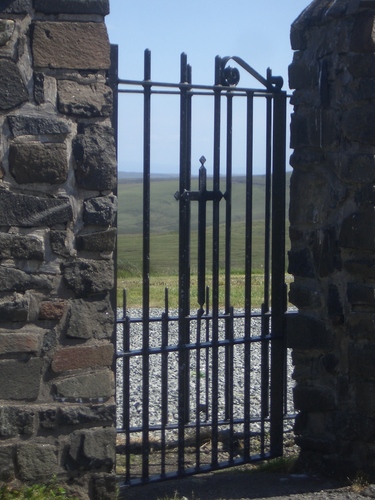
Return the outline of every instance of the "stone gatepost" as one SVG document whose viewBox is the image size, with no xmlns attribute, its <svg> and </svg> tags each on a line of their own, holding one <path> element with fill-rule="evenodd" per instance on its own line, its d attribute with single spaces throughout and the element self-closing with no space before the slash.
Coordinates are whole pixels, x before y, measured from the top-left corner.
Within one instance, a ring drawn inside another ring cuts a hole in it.
<svg viewBox="0 0 375 500">
<path fill-rule="evenodd" d="M 300 310 L 288 323 L 288 343 L 293 349 L 295 387 L 294 398 L 299 414 L 295 424 L 296 439 L 301 449 L 301 459 L 322 465 L 325 471 L 349 476 L 361 471 L 375 477 L 375 171 L 375 2 L 371 0 L 315 0 L 292 25 L 291 41 L 295 54 L 289 71 L 290 87 L 295 89 L 292 99 L 294 110 L 291 124 L 292 166 L 290 218 L 291 251 L 288 270 L 296 277 L 290 292 L 290 299 Z"/>
<path fill-rule="evenodd" d="M 83 498 L 111 498 L 115 490 L 115 415 L 113 359 L 114 311 L 110 299 L 114 286 L 114 261 L 116 197 L 112 194 L 116 187 L 116 156 L 114 134 L 111 123 L 112 93 L 107 81 L 110 64 L 110 47 L 104 19 L 109 10 L 109 0 L 1 0 L 0 6 L 0 480 L 45 481 L 55 475 Z"/>
</svg>

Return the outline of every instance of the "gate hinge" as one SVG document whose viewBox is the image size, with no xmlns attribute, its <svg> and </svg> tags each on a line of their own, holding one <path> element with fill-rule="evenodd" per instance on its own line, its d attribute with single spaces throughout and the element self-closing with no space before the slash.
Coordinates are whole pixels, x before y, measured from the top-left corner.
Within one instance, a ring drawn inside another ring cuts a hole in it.
<svg viewBox="0 0 375 500">
<path fill-rule="evenodd" d="M 225 196 L 220 190 L 214 191 L 208 191 L 204 190 L 200 191 L 192 191 L 184 190 L 182 194 L 178 191 L 173 195 L 177 201 L 181 199 L 185 201 L 204 201 L 202 202 L 211 201 L 219 201 Z"/>
</svg>

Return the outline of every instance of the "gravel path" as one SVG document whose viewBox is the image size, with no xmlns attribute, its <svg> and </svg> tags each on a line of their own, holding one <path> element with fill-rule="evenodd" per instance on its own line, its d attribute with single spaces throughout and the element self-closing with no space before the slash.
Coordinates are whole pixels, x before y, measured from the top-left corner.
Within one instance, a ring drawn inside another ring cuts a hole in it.
<svg viewBox="0 0 375 500">
<path fill-rule="evenodd" d="M 190 357 L 191 421 L 196 421 L 196 390 L 200 393 L 199 403 L 201 412 L 204 418 L 210 419 L 210 413 L 212 394 L 212 357 L 202 348 L 198 359 L 196 350 L 191 351 Z M 130 357 L 130 375 L 129 394 L 130 424 L 133 428 L 142 425 L 142 360 L 141 356 Z M 150 376 L 150 396 L 149 411 L 150 425 L 157 425 L 161 423 L 162 363 L 162 357 L 159 353 L 150 356 L 149 372 Z M 255 417 L 261 413 L 261 371 L 262 349 L 260 343 L 254 341 L 251 345 L 250 353 L 250 417 Z M 244 364 L 244 346 L 240 344 L 233 348 L 233 418 L 242 418 L 244 410 L 243 399 L 245 383 Z M 178 352 L 169 352 L 167 361 L 168 373 L 168 423 L 177 422 L 178 413 Z M 218 376 L 219 384 L 219 397 L 218 401 L 219 419 L 223 419 L 225 415 L 224 397 L 225 383 L 225 349 L 220 347 Z M 123 384 L 122 375 L 123 360 L 117 360 L 117 426 L 122 427 Z M 142 348 L 142 322 L 131 324 L 130 349 L 134 350 Z M 162 340 L 161 324 L 157 322 L 151 322 L 149 339 L 151 347 L 160 347 Z M 287 396 L 289 412 L 293 413 L 292 390 L 293 382 L 291 378 L 292 367 L 290 354 L 287 358 L 288 374 L 288 387 Z M 178 324 L 176 320 L 169 323 L 168 346 L 175 346 L 178 342 Z M 255 338 L 261 335 L 261 317 L 253 317 L 251 325 L 251 336 Z M 234 338 L 242 337 L 244 330 L 244 319 L 235 319 L 234 324 Z M 119 323 L 117 335 L 117 347 L 119 351 L 123 348 L 123 327 Z M 198 326 L 196 321 L 191 322 L 191 342 L 196 342 Z M 136 318 L 141 316 L 141 310 L 133 309 L 129 311 L 130 317 Z M 199 340 L 204 341 L 209 333 L 203 325 Z M 152 317 L 160 317 L 164 310 L 154 309 L 150 312 Z M 221 332 L 218 338 L 224 338 L 224 321 L 220 320 Z M 269 362 L 270 355 L 263 351 L 263 359 Z M 259 431 L 260 426 L 254 424 L 252 431 Z M 171 311 L 170 316 L 177 315 L 176 311 Z M 253 315 L 260 312 L 254 310 Z M 235 311 L 240 314 L 244 311 Z"/>
</svg>

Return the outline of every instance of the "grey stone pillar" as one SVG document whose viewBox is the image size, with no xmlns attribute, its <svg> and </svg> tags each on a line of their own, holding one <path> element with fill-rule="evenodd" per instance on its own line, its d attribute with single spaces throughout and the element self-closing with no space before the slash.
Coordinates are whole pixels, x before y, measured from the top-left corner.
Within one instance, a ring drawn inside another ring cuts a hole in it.
<svg viewBox="0 0 375 500">
<path fill-rule="evenodd" d="M 289 74 L 291 88 L 295 89 L 292 100 L 294 107 L 291 124 L 292 166 L 290 217 L 292 246 L 289 257 L 289 271 L 296 277 L 290 292 L 290 300 L 299 308 L 299 313 L 288 321 L 288 343 L 293 349 L 295 387 L 294 398 L 299 413 L 295 428 L 302 459 L 323 467 L 326 472 L 354 476 L 358 470 L 375 477 L 375 214 L 374 210 L 375 150 L 375 1 L 314 0 L 293 24 L 291 32 L 292 47 L 295 51 Z"/>
<path fill-rule="evenodd" d="M 114 132 L 111 125 L 112 93 L 107 81 L 110 64 L 110 48 L 104 17 L 109 11 L 109 0 L 8 0 L 0 2 L 0 431 L 0 480 L 45 481 L 55 475 L 83 498 L 112 498 L 115 491 L 115 414 L 113 361 L 114 311 L 109 298 L 115 284 L 113 254 L 116 230 L 113 226 L 116 207 L 116 158 Z"/>
</svg>

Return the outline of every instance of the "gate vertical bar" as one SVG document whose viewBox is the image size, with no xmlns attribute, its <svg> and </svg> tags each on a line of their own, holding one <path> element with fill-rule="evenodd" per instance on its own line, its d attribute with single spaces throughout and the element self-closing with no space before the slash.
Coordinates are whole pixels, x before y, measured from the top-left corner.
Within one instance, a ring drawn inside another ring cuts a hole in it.
<svg viewBox="0 0 375 500">
<path fill-rule="evenodd" d="M 144 63 L 144 127 L 143 150 L 143 239 L 143 295 L 142 299 L 143 315 L 143 328 L 142 347 L 143 351 L 142 360 L 142 452 L 142 478 L 148 478 L 149 474 L 149 370 L 149 329 L 150 317 L 149 304 L 150 282 L 150 175 L 151 153 L 151 86 L 145 83 L 151 81 L 151 52 L 146 49 Z"/>
<path fill-rule="evenodd" d="M 253 212 L 253 162 L 254 102 L 254 94 L 248 91 L 247 96 L 247 114 L 246 118 L 247 122 L 246 157 L 246 223 L 245 244 L 245 338 L 250 338 L 251 334 L 251 289 L 252 285 L 251 281 L 252 275 L 252 234 Z M 244 346 L 244 457 L 250 456 L 250 369 L 251 371 L 250 361 L 251 347 L 248 341 Z"/>
<path fill-rule="evenodd" d="M 188 317 L 190 312 L 190 201 L 181 195 L 179 201 L 179 369 L 178 422 L 178 470 L 181 475 L 184 471 L 184 440 L 185 424 L 189 422 L 190 416 L 189 399 L 190 371 L 190 352 L 183 347 L 190 342 L 190 326 Z M 181 86 L 180 92 L 180 195 L 190 190 L 191 182 L 190 145 L 191 132 L 190 128 L 191 114 L 191 105 L 186 86 Z M 187 63 L 187 56 L 183 53 L 181 57 L 181 75 L 180 82 L 184 84 L 189 83 L 190 72 Z"/>
<path fill-rule="evenodd" d="M 219 239 L 220 229 L 219 206 L 220 200 L 214 196 L 213 205 L 212 253 L 212 465 L 216 468 L 218 461 L 218 379 L 219 350 L 218 345 L 219 317 Z M 220 191 L 220 155 L 221 145 L 220 141 L 221 123 L 221 89 L 214 89 L 214 129 L 213 162 L 213 189 L 214 193 Z M 220 57 L 216 57 L 215 66 L 215 84 L 220 86 L 221 82 L 222 61 Z"/>
<path fill-rule="evenodd" d="M 271 426 L 270 430 L 271 444 L 271 455 L 276 456 L 282 455 L 283 449 L 283 415 L 284 389 L 285 339 L 284 333 L 285 329 L 285 225 L 285 167 L 286 145 L 286 92 L 274 93 L 273 159 L 272 200 L 272 296 L 271 300 L 272 308 L 272 335 L 271 358 Z"/>
<path fill-rule="evenodd" d="M 227 126 L 226 149 L 226 190 L 225 194 L 226 208 L 225 233 L 225 312 L 226 316 L 225 323 L 225 335 L 227 340 L 233 340 L 233 315 L 229 314 L 231 309 L 231 230 L 232 208 L 232 152 L 233 146 L 232 142 L 233 130 L 233 96 L 231 92 L 227 92 Z M 225 348 L 225 418 L 230 420 L 233 415 L 233 346 L 231 345 Z"/>
</svg>

